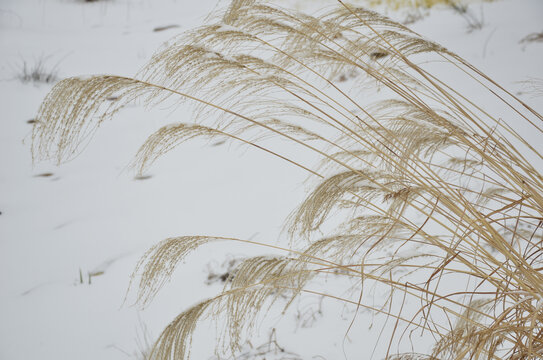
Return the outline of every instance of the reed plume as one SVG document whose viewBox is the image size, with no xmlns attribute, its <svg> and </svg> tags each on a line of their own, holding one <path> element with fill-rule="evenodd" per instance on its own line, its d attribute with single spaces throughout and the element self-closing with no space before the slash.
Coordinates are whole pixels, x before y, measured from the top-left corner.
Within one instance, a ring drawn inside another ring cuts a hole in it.
<svg viewBox="0 0 543 360">
<path fill-rule="evenodd" d="M 296 297 L 314 293 L 383 315 L 393 323 L 381 357 L 392 359 L 534 359 L 543 357 L 543 178 L 538 170 L 543 160 L 540 150 L 526 135 L 542 140 L 542 116 L 456 54 L 382 15 L 338 0 L 336 9 L 310 16 L 253 0 L 235 0 L 209 24 L 187 32 L 167 43 L 134 78 L 106 75 L 67 79 L 58 83 L 43 101 L 32 133 L 35 160 L 51 159 L 60 163 L 75 156 L 93 132 L 127 104 L 137 100 L 150 107 L 166 102 L 176 104 L 187 102 L 195 106 L 193 123 L 173 123 L 152 134 L 135 155 L 134 167 L 143 173 L 161 156 L 194 137 L 220 138 L 258 148 L 307 171 L 315 186 L 285 224 L 292 243 L 283 256 L 249 258 L 239 264 L 221 294 L 205 300 L 179 315 L 162 333 L 151 351 L 150 359 L 183 359 L 189 356 L 192 333 L 200 319 L 210 316 L 224 319 L 225 330 L 218 346 L 234 353 L 252 331 L 261 313 L 280 302 L 286 310 Z M 253 246 L 280 248 L 274 245 L 226 237 L 184 236 L 165 240 L 149 250 L 136 267 L 132 280 L 139 304 L 146 305 L 172 274 L 174 267 L 201 245 L 218 241 L 240 242 Z M 415 329 L 434 338 L 435 346 L 428 354 L 401 353 L 393 347 Z M 306 163 L 265 139 L 269 137 L 283 139 L 318 158 L 317 165 Z M 332 294 L 316 280 L 333 274 L 337 282 L 346 281 L 349 293 Z M 368 288 L 383 295 L 378 304 L 368 301 Z M 308 288 L 313 283 L 320 284 L 319 291 Z"/>
</svg>

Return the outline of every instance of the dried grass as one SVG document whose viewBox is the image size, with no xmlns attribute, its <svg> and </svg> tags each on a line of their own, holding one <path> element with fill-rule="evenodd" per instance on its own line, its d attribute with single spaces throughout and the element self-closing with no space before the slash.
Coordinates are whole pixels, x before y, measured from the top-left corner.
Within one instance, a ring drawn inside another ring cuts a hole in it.
<svg viewBox="0 0 543 360">
<path fill-rule="evenodd" d="M 491 0 L 368 0 L 369 5 L 375 6 L 383 4 L 390 8 L 395 9 L 410 7 L 411 8 L 429 8 L 438 5 L 459 5 L 464 6 L 468 4 L 486 1 L 493 1 Z"/>
<path fill-rule="evenodd" d="M 49 58 L 42 56 L 31 62 L 24 60 L 17 71 L 17 79 L 24 83 L 44 83 L 48 84 L 56 82 L 58 79 L 58 70 L 59 62 L 53 66 L 49 66 L 48 62 Z"/>
<path fill-rule="evenodd" d="M 538 170 L 541 165 L 540 141 L 536 147 L 517 131 L 528 128 L 532 136 L 542 140 L 541 115 L 457 55 L 389 19 L 364 8 L 350 6 L 338 0 L 338 8 L 312 17 L 251 0 L 234 0 L 214 24 L 202 26 L 179 37 L 157 53 L 136 77 L 102 76 L 66 79 L 57 84 L 42 103 L 33 132 L 33 158 L 62 162 L 75 156 L 84 142 L 100 124 L 136 98 L 151 107 L 168 100 L 197 104 L 194 123 L 168 125 L 149 137 L 136 156 L 135 168 L 142 173 L 159 157 L 192 138 L 204 137 L 241 142 L 275 155 L 307 171 L 319 183 L 290 218 L 287 229 L 293 241 L 290 249 L 242 239 L 190 236 L 168 239 L 152 248 L 139 262 L 131 284 L 138 286 L 137 300 L 142 306 L 150 302 L 182 260 L 201 245 L 218 241 L 232 241 L 284 250 L 285 256 L 248 258 L 238 264 L 222 293 L 183 312 L 165 329 L 151 351 L 149 359 L 186 359 L 190 354 L 191 337 L 199 321 L 210 316 L 224 318 L 225 330 L 218 347 L 234 354 L 272 303 L 281 303 L 286 310 L 297 296 L 316 294 L 383 315 L 394 324 L 383 357 L 401 359 L 535 359 L 543 357 L 543 178 Z M 393 346 L 414 330 L 434 336 L 435 346 L 430 354 L 398 354 Z M 270 136 L 282 138 L 320 158 L 319 166 L 302 163 L 295 156 L 262 140 Z M 311 290 L 306 285 L 331 273 L 350 281 L 349 290 L 340 294 Z M 345 74 L 357 74 L 351 89 L 334 81 Z M 479 89 L 474 97 L 467 88 L 454 87 L 458 76 Z M 368 289 L 386 294 L 379 303 L 366 302 Z M 337 229 L 323 239 L 319 232 L 331 223 Z M 454 80 L 438 76 L 455 71 Z M 431 60 L 439 60 L 439 70 L 433 70 Z"/>
</svg>

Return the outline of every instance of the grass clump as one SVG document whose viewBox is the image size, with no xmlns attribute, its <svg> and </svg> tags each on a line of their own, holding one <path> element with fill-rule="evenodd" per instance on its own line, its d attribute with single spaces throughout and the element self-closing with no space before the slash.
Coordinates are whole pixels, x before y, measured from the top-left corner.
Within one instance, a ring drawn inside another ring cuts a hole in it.
<svg viewBox="0 0 543 360">
<path fill-rule="evenodd" d="M 48 84 L 56 82 L 58 79 L 58 70 L 59 62 L 53 66 L 48 66 L 47 61 L 48 57 L 41 56 L 32 62 L 30 62 L 23 60 L 17 71 L 17 75 L 16 76 L 21 82 L 26 83 L 32 82 L 33 83 L 44 83 Z"/>
<path fill-rule="evenodd" d="M 101 75 L 59 81 L 42 103 L 33 132 L 34 159 L 50 159 L 61 162 L 76 156 L 84 139 L 124 106 L 138 99 L 150 107 L 167 102 L 195 104 L 195 122 L 170 124 L 151 135 L 136 153 L 134 167 L 143 174 L 155 160 L 184 142 L 199 137 L 239 142 L 265 151 L 307 171 L 317 184 L 290 217 L 286 228 L 292 240 L 289 248 L 242 239 L 193 235 L 168 238 L 148 251 L 138 264 L 131 283 L 137 287 L 137 302 L 144 306 L 150 302 L 185 257 L 203 245 L 226 241 L 284 250 L 285 256 L 256 256 L 238 262 L 222 293 L 204 300 L 179 315 L 164 330 L 150 352 L 149 359 L 183 359 L 189 357 L 192 335 L 199 321 L 207 317 L 224 319 L 224 330 L 218 346 L 227 353 L 236 353 L 272 303 L 280 304 L 286 311 L 296 297 L 316 294 L 345 303 L 357 310 L 367 309 L 386 318 L 378 356 L 391 359 L 534 359 L 543 357 L 543 178 L 538 170 L 543 160 L 540 150 L 524 134 L 542 140 L 542 116 L 456 54 L 377 13 L 337 1 L 337 8 L 312 16 L 269 5 L 255 0 L 235 0 L 214 22 L 183 34 L 158 52 L 135 77 Z M 283 139 L 318 158 L 318 166 L 308 164 L 265 139 L 270 136 Z M 434 339 L 435 346 L 426 354 L 413 343 L 413 350 L 406 352 L 399 344 L 416 332 Z M 317 280 L 331 275 L 349 291 L 331 292 Z M 310 284 L 321 284 L 313 291 Z"/>
</svg>

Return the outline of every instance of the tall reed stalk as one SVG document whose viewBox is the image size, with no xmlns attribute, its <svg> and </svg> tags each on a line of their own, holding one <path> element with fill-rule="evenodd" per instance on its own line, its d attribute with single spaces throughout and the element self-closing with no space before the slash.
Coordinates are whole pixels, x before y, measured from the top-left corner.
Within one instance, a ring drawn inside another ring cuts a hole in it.
<svg viewBox="0 0 543 360">
<path fill-rule="evenodd" d="M 151 107 L 164 103 L 187 102 L 196 106 L 193 123 L 172 123 L 149 136 L 136 155 L 134 165 L 143 174 L 157 158 L 194 137 L 220 138 L 243 143 L 269 153 L 307 171 L 318 183 L 290 217 L 286 228 L 292 240 L 290 248 L 226 237 L 184 236 L 166 239 L 149 250 L 138 264 L 132 280 L 140 305 L 148 304 L 188 253 L 207 243 L 222 241 L 281 249 L 285 256 L 259 256 L 246 259 L 238 265 L 222 293 L 199 303 L 176 317 L 161 334 L 151 352 L 150 359 L 186 359 L 196 325 L 205 316 L 217 316 L 225 321 L 222 343 L 234 353 L 254 327 L 260 313 L 276 302 L 287 308 L 296 297 L 314 293 L 386 316 L 390 331 L 382 357 L 393 359 L 534 359 L 543 357 L 543 178 L 540 172 L 543 117 L 458 55 L 379 14 L 338 0 L 336 9 L 312 16 L 283 9 L 255 0 L 236 0 L 213 22 L 179 36 L 155 54 L 146 66 L 132 78 L 109 75 L 65 79 L 56 85 L 42 103 L 33 132 L 33 155 L 36 160 L 51 159 L 60 163 L 77 155 L 82 143 L 103 123 L 127 104 L 138 100 Z M 414 330 L 433 336 L 436 344 L 428 354 L 400 353 L 393 347 Z M 317 166 L 303 162 L 296 154 L 264 140 L 269 136 L 283 139 L 320 159 Z M 333 273 L 338 282 L 346 279 L 350 292 L 332 293 L 317 280 Z M 369 289 L 385 295 L 367 302 Z M 320 284 L 318 290 L 311 290 L 311 284 Z"/>
</svg>

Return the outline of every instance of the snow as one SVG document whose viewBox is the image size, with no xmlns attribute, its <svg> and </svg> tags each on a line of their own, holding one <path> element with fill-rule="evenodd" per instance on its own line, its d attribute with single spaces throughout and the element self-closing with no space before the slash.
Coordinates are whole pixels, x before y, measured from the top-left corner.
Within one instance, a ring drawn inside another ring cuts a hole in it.
<svg viewBox="0 0 543 360">
<path fill-rule="evenodd" d="M 201 249 L 180 266 L 173 279 L 146 310 L 141 310 L 123 302 L 131 273 L 139 257 L 150 247 L 166 237 L 197 234 L 228 236 L 273 243 L 282 237 L 281 226 L 291 210 L 304 198 L 303 171 L 265 153 L 232 145 L 206 146 L 197 140 L 184 145 L 155 164 L 148 177 L 137 180 L 127 166 L 140 145 L 151 132 L 168 123 L 191 121 L 189 112 L 180 120 L 179 113 L 130 107 L 103 126 L 79 157 L 59 167 L 51 163 L 31 163 L 30 142 L 31 120 L 52 84 L 21 83 L 17 78 L 24 60 L 31 66 L 41 61 L 50 69 L 58 65 L 59 78 L 87 74 L 133 75 L 165 41 L 184 30 L 200 25 L 208 13 L 218 7 L 217 0 L 114 0 L 89 3 L 75 0 L 3 0 L 0 4 L 0 88 L 2 113 L 0 121 L 0 353 L 0 359 L 114 359 L 137 358 L 143 322 L 153 339 L 184 308 L 220 291 L 221 285 L 206 285 L 206 268 L 213 261 L 221 263 L 228 256 L 262 252 L 245 246 L 221 243 Z M 543 43 L 519 44 L 526 35 L 542 31 L 543 2 L 539 0 L 500 0 L 472 6 L 474 16 L 484 16 L 483 28 L 468 33 L 465 20 L 447 8 L 437 7 L 412 26 L 416 31 L 458 53 L 538 110 L 543 111 L 541 99 L 522 92 L 524 80 L 543 78 Z M 328 359 L 342 357 L 343 332 L 350 316 L 343 314 L 344 318 L 317 318 L 312 328 L 298 330 L 296 341 L 278 334 L 278 341 L 292 346 L 289 350 L 300 353 L 305 349 L 307 358 L 320 355 Z M 195 339 L 194 359 L 205 359 L 211 355 L 216 335 L 204 328 Z M 334 1 L 305 2 L 290 3 L 307 11 Z M 319 340 L 319 328 L 339 330 L 337 338 Z M 388 14 L 401 20 L 405 12 Z M 356 358 L 354 349 L 348 358 Z"/>
</svg>

